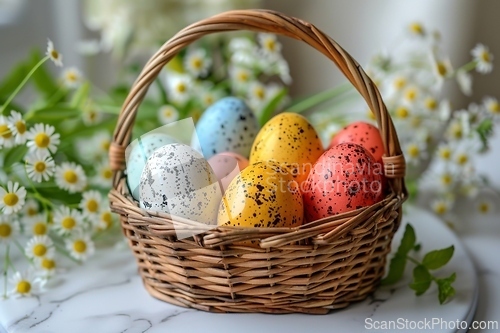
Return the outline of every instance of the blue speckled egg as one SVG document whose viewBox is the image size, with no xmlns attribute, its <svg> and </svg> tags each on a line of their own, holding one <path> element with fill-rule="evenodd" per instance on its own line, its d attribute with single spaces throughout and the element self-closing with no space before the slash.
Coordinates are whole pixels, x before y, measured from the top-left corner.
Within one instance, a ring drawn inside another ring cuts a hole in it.
<svg viewBox="0 0 500 333">
<path fill-rule="evenodd" d="M 148 159 L 153 153 L 157 149 L 168 144 L 177 142 L 175 139 L 167 135 L 159 133 L 153 133 L 151 134 L 146 134 L 131 143 L 130 153 L 127 159 L 127 184 L 132 195 L 137 201 L 139 198 L 139 187 L 141 175 Z"/>
<path fill-rule="evenodd" d="M 218 209 L 222 195 L 217 178 L 209 164 L 201 155 L 188 145 L 177 143 L 173 143 L 157 149 L 149 158 L 142 174 L 140 184 L 140 197 L 139 201 L 142 208 L 149 210 L 163 212 L 207 224 L 215 224 Z"/>
<path fill-rule="evenodd" d="M 254 140 L 259 130 L 259 125 L 255 116 L 252 111 L 243 100 L 235 97 L 226 97 L 211 105 L 203 114 L 196 126 L 196 130 L 203 155 L 207 159 L 218 153 L 225 152 L 233 152 L 248 158 Z"/>
</svg>

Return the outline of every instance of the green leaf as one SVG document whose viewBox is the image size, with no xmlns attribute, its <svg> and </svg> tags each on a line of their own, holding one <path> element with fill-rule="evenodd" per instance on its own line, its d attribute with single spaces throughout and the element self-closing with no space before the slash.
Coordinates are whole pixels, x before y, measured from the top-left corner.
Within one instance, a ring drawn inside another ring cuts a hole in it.
<svg viewBox="0 0 500 333">
<path fill-rule="evenodd" d="M 414 268 L 413 273 L 413 282 L 409 285 L 411 289 L 415 290 L 415 295 L 419 296 L 426 292 L 430 286 L 432 281 L 432 277 L 428 270 L 425 266 L 421 265 L 419 265 Z"/>
<path fill-rule="evenodd" d="M 488 140 L 491 136 L 493 133 L 493 123 L 492 119 L 485 119 L 477 126 L 476 131 L 478 134 L 482 144 L 482 147 L 480 148 L 480 152 L 484 152 L 488 150 L 489 147 Z"/>
<path fill-rule="evenodd" d="M 27 146 L 25 145 L 20 145 L 10 149 L 5 155 L 3 168 L 7 168 L 11 167 L 14 163 L 18 162 L 22 162 L 23 158 L 26 154 L 28 150 Z"/>
<path fill-rule="evenodd" d="M 45 198 L 50 198 L 50 201 L 54 202 L 58 202 L 66 204 L 66 205 L 77 204 L 81 201 L 81 193 L 69 193 L 57 187 L 52 188 L 37 188 L 38 192 Z"/>
<path fill-rule="evenodd" d="M 452 275 L 447 278 L 441 279 L 437 279 L 436 281 L 438 285 L 438 296 L 440 304 L 444 304 L 447 299 L 454 296 L 456 292 L 452 285 L 456 278 L 456 273 L 453 273 Z"/>
<path fill-rule="evenodd" d="M 421 250 L 421 243 L 419 243 L 415 245 L 413 249 L 413 251 L 417 252 Z"/>
<path fill-rule="evenodd" d="M 70 106 L 74 108 L 82 108 L 84 107 L 89 95 L 90 91 L 90 84 L 89 82 L 85 82 L 76 90 L 70 102 Z"/>
<path fill-rule="evenodd" d="M 56 81 L 47 69 L 44 64 L 38 68 L 32 77 L 33 82 L 38 91 L 44 94 L 48 99 L 60 88 Z M 30 69 L 36 65 L 43 57 L 39 50 L 34 50 L 31 54 L 29 63 Z"/>
<path fill-rule="evenodd" d="M 424 256 L 422 263 L 427 269 L 434 270 L 440 268 L 448 263 L 452 257 L 454 252 L 454 245 L 444 249 L 431 251 Z"/>
<path fill-rule="evenodd" d="M 287 95 L 288 91 L 288 89 L 286 88 L 282 88 L 274 97 L 274 98 L 269 101 L 265 107 L 264 107 L 259 120 L 260 124 L 260 126 L 264 126 L 271 118 L 276 110 L 278 106 Z"/>
<path fill-rule="evenodd" d="M 389 271 L 387 275 L 381 282 L 382 285 L 391 285 L 399 281 L 402 277 L 404 273 L 406 264 L 406 257 L 401 255 L 397 254 L 391 259 L 389 267 Z"/>
<path fill-rule="evenodd" d="M 29 117 L 32 122 L 48 122 L 53 123 L 59 121 L 67 120 L 68 118 L 79 117 L 82 113 L 80 109 L 72 107 L 62 106 L 53 106 L 47 107 L 42 108 L 32 111 L 32 116 Z"/>
<path fill-rule="evenodd" d="M 401 243 L 396 253 L 404 257 L 413 249 L 416 243 L 416 237 L 414 229 L 410 224 L 407 224 L 405 230 Z"/>
<path fill-rule="evenodd" d="M 306 111 L 316 106 L 333 99 L 350 91 L 354 91 L 353 86 L 349 83 L 344 83 L 330 90 L 322 91 L 320 92 L 294 102 L 293 101 L 291 106 L 287 108 L 287 112 L 301 113 Z"/>
</svg>

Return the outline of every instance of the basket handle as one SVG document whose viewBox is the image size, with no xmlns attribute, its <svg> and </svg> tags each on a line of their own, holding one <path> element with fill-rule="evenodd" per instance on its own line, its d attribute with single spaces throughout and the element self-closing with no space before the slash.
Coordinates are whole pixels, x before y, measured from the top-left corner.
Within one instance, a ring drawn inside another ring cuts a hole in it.
<svg viewBox="0 0 500 333">
<path fill-rule="evenodd" d="M 244 30 L 273 33 L 282 35 L 305 42 L 332 60 L 344 75 L 358 91 L 374 114 L 383 140 L 386 154 L 383 158 L 385 174 L 397 194 L 406 195 L 404 180 L 406 164 L 392 120 L 377 88 L 358 63 L 341 47 L 332 39 L 310 23 L 275 11 L 265 10 L 236 10 L 222 13 L 200 21 L 189 26 L 180 31 L 164 44 L 149 60 L 134 83 L 122 107 L 115 130 L 109 154 L 111 167 L 114 172 L 113 187 L 117 188 L 125 166 L 125 149 L 130 142 L 133 125 L 138 108 L 149 87 L 166 64 L 183 48 L 205 35 L 217 32 Z"/>
</svg>

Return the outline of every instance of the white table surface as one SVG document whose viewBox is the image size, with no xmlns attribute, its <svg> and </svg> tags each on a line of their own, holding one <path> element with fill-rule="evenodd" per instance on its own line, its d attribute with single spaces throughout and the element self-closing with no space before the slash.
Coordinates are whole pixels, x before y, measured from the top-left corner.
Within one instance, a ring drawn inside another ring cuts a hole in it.
<svg viewBox="0 0 500 333">
<path fill-rule="evenodd" d="M 235 332 L 253 332 L 252 325 L 257 322 L 261 326 L 276 329 L 264 330 L 258 332 L 275 332 L 279 322 L 284 322 L 289 328 L 286 332 L 303 332 L 302 325 L 312 332 L 352 332 L 363 331 L 364 319 L 371 315 L 374 319 L 393 319 L 398 311 L 411 318 L 439 316 L 453 320 L 466 318 L 478 279 L 479 285 L 479 304 L 473 320 L 500 320 L 500 243 L 491 230 L 483 235 L 479 230 L 464 237 L 465 248 L 459 245 L 450 268 L 458 271 L 457 288 L 457 297 L 445 306 L 437 305 L 436 290 L 431 290 L 430 294 L 417 298 L 406 285 L 409 281 L 409 275 L 404 283 L 394 288 L 378 290 L 375 295 L 365 301 L 327 316 L 288 315 L 284 316 L 262 315 L 228 315 L 214 314 L 173 306 L 159 301 L 149 296 L 143 287 L 130 251 L 126 248 L 104 250 L 88 263 L 61 275 L 51 282 L 53 286 L 48 292 L 37 297 L 15 300 L 0 301 L 0 332 L 93 332 L 194 332 Z M 417 230 L 417 235 L 425 236 L 428 225 L 422 230 L 415 224 L 428 216 L 410 213 L 408 218 Z M 428 241 L 421 239 L 425 246 L 434 236 L 427 234 Z M 478 269 L 474 270 L 468 257 L 472 258 Z"/>
</svg>

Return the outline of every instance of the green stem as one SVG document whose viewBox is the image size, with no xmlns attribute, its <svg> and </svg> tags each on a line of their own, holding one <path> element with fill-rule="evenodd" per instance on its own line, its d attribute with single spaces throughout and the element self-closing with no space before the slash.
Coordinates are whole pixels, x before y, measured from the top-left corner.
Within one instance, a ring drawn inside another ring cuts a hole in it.
<svg viewBox="0 0 500 333">
<path fill-rule="evenodd" d="M 60 86 L 56 92 L 51 96 L 47 102 L 48 107 L 49 106 L 52 106 L 58 102 L 60 98 L 64 96 L 65 93 L 66 95 L 66 89 L 62 86 Z"/>
<path fill-rule="evenodd" d="M 407 259 L 416 265 L 421 265 L 421 263 L 417 260 L 409 256 L 407 256 Z"/>
<path fill-rule="evenodd" d="M 21 245 L 16 239 L 14 242 L 14 243 L 18 248 L 21 253 L 28 261 L 31 265 L 35 265 L 34 264 L 33 260 L 26 255 L 25 251 Z"/>
<path fill-rule="evenodd" d="M 5 110 L 10 103 L 20 91 L 31 77 L 42 64 L 46 62 L 49 58 L 49 56 L 45 56 L 47 57 L 42 58 L 30 71 L 23 80 L 17 87 L 15 90 L 9 97 L 0 110 L 0 114 L 3 114 Z"/>
<path fill-rule="evenodd" d="M 320 92 L 298 102 L 287 108 L 287 112 L 291 112 L 300 113 L 306 110 L 325 102 L 341 95 L 353 89 L 352 85 L 349 83 L 344 83 L 332 89 Z"/>
<path fill-rule="evenodd" d="M 4 292 L 3 297 L 4 299 L 7 298 L 7 288 L 8 270 L 9 266 L 8 264 L 9 260 L 10 244 L 7 244 L 6 246 L 6 250 L 4 266 L 4 274 L 3 272 L 4 278 Z"/>
<path fill-rule="evenodd" d="M 477 64 L 477 61 L 474 60 L 467 63 L 456 70 L 455 73 L 459 71 L 463 71 L 467 72 L 472 70 L 476 68 Z"/>
<path fill-rule="evenodd" d="M 160 79 L 156 79 L 155 82 L 155 83 L 158 87 L 160 94 L 161 100 L 161 104 L 166 105 L 164 104 L 168 104 L 168 98 L 166 92 L 166 90 L 163 84 Z"/>
<path fill-rule="evenodd" d="M 57 251 L 61 253 L 61 254 L 65 256 L 74 262 L 80 265 L 81 265 L 81 262 L 71 256 L 69 252 L 67 251 L 62 247 L 56 244 L 54 244 L 55 247 Z"/>
</svg>

